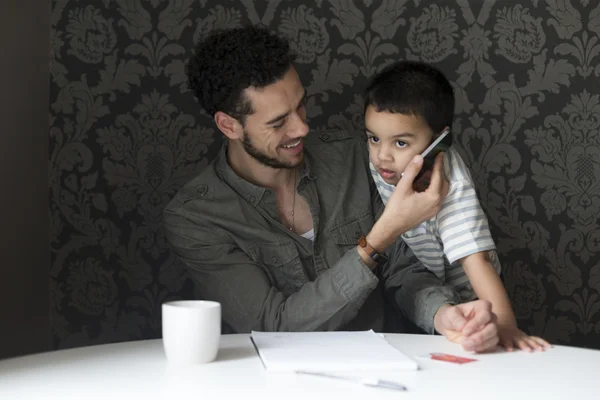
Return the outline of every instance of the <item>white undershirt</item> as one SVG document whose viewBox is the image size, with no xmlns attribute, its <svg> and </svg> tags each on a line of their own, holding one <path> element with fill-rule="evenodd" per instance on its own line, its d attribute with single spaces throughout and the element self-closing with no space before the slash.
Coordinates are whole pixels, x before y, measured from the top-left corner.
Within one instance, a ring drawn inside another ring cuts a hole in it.
<svg viewBox="0 0 600 400">
<path fill-rule="evenodd" d="M 312 229 L 301 235 L 303 237 L 307 239 L 312 241 L 313 240 L 315 235 L 314 234 L 314 228 L 312 228 Z"/>
</svg>

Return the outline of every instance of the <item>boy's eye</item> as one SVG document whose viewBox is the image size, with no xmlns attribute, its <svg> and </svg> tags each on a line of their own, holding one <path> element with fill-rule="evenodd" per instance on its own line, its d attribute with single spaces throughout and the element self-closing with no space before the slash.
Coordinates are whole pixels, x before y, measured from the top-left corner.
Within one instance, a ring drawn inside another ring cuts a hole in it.
<svg viewBox="0 0 600 400">
<path fill-rule="evenodd" d="M 401 141 L 397 141 L 396 144 L 397 147 L 402 148 L 406 146 L 408 144 L 405 142 Z"/>
<path fill-rule="evenodd" d="M 379 141 L 379 139 L 378 138 L 373 136 L 369 136 L 368 139 L 370 141 L 373 143 L 378 143 Z"/>
</svg>

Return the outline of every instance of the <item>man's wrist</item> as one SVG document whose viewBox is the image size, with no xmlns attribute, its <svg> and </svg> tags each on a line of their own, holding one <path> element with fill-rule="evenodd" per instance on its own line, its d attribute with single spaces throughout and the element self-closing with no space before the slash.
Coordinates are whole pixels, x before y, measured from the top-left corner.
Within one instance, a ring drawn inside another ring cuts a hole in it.
<svg viewBox="0 0 600 400">
<path fill-rule="evenodd" d="M 379 252 L 382 252 L 397 240 L 396 239 L 404 232 L 396 232 L 386 225 L 384 221 L 380 218 L 374 225 L 369 233 L 367 234 L 366 239 L 373 248 Z"/>
<path fill-rule="evenodd" d="M 440 334 L 445 336 L 445 328 L 443 322 L 443 315 L 448 308 L 452 307 L 452 304 L 447 303 L 443 303 L 438 309 L 434 315 L 433 322 L 435 331 Z"/>
<path fill-rule="evenodd" d="M 358 250 L 359 254 L 365 263 L 372 269 L 373 269 L 378 265 L 387 263 L 388 258 L 383 251 L 379 251 L 374 248 L 367 240 L 365 236 L 364 236 L 359 239 L 358 244 Z"/>
<path fill-rule="evenodd" d="M 365 264 L 369 267 L 369 269 L 373 270 L 377 267 L 377 263 L 373 260 L 361 246 L 357 245 L 357 251 L 363 262 Z"/>
<path fill-rule="evenodd" d="M 381 253 L 385 252 L 386 249 L 396 241 L 399 236 L 407 230 L 403 228 L 401 224 L 396 224 L 393 229 L 386 223 L 385 216 L 385 212 L 373 226 L 370 232 L 367 234 L 365 238 L 367 242 L 376 252 Z M 358 252 L 364 263 L 373 269 L 378 265 L 361 246 L 357 246 Z"/>
</svg>

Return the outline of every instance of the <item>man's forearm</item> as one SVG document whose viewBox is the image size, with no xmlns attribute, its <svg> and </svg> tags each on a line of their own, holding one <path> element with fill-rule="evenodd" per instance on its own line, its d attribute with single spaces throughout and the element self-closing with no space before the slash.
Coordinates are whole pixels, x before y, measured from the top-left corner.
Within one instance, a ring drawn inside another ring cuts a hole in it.
<svg viewBox="0 0 600 400">
<path fill-rule="evenodd" d="M 328 331 L 338 329 L 353 319 L 380 281 L 362 262 L 355 248 L 350 250 L 335 264 L 312 281 L 305 284 L 296 292 L 287 297 L 273 285 L 260 266 L 244 261 L 246 257 L 242 253 L 230 252 L 228 257 L 197 262 L 190 257 L 198 254 L 195 250 L 191 253 L 182 248 L 176 248 L 176 252 L 184 261 L 204 298 L 221 302 L 223 312 L 223 320 L 239 334 L 253 330 L 274 331 Z M 207 251 L 201 254 L 213 254 Z"/>
<path fill-rule="evenodd" d="M 297 292 L 284 299 L 280 298 L 281 294 L 266 299 L 258 325 L 255 329 L 262 329 L 270 331 L 330 331 L 338 329 L 349 322 L 356 316 L 370 294 L 377 287 L 379 280 L 361 261 L 358 252 L 354 249 L 349 251 L 332 267 L 320 275 L 312 282 L 306 284 Z"/>
<path fill-rule="evenodd" d="M 388 298 L 392 298 L 404 315 L 416 325 L 432 335 L 436 331 L 434 320 L 437 313 L 444 304 L 454 305 L 460 303 L 460 295 L 451 287 L 446 285 L 431 272 L 419 261 L 402 241 L 398 241 L 390 252 L 390 260 L 383 272 L 383 278 Z"/>
<path fill-rule="evenodd" d="M 445 307 L 454 305 L 459 303 L 459 299 L 458 294 L 449 287 L 441 285 L 442 286 L 433 286 L 422 290 L 415 294 L 414 309 L 414 323 L 425 331 L 430 334 L 438 333 L 443 334 L 439 331 L 435 316 Z"/>
<path fill-rule="evenodd" d="M 411 227 L 404 227 L 398 223 L 393 227 L 389 226 L 383 218 L 379 218 L 375 223 L 366 238 L 369 244 L 378 251 L 381 252 L 388 248 L 397 241 L 398 237 L 408 230 Z"/>
</svg>

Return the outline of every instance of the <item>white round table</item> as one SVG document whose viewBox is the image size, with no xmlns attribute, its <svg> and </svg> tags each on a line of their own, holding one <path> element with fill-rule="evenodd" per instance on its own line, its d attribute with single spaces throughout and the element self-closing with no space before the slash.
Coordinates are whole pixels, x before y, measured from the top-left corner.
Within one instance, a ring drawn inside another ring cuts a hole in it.
<svg viewBox="0 0 600 400">
<path fill-rule="evenodd" d="M 591 399 L 600 397 L 600 351 L 561 346 L 556 346 L 542 353 L 504 352 L 500 351 L 490 354 L 469 354 L 440 336 L 397 334 L 385 334 L 386 338 L 391 344 L 418 361 L 420 369 L 416 371 L 400 371 L 376 377 L 394 379 L 409 388 L 405 393 L 386 389 L 365 387 L 355 383 L 304 375 L 266 372 L 248 335 L 223 335 L 217 360 L 212 363 L 187 367 L 176 367 L 167 365 L 161 340 L 136 341 L 63 350 L 21 357 L 0 361 L 0 399 L 148 399 L 220 399 L 275 399 L 279 400 L 298 399 L 381 399 L 462 399 L 469 398 L 486 400 L 543 399 Z M 476 358 L 479 360 L 462 366 L 418 357 L 431 352 L 442 352 Z"/>
</svg>

